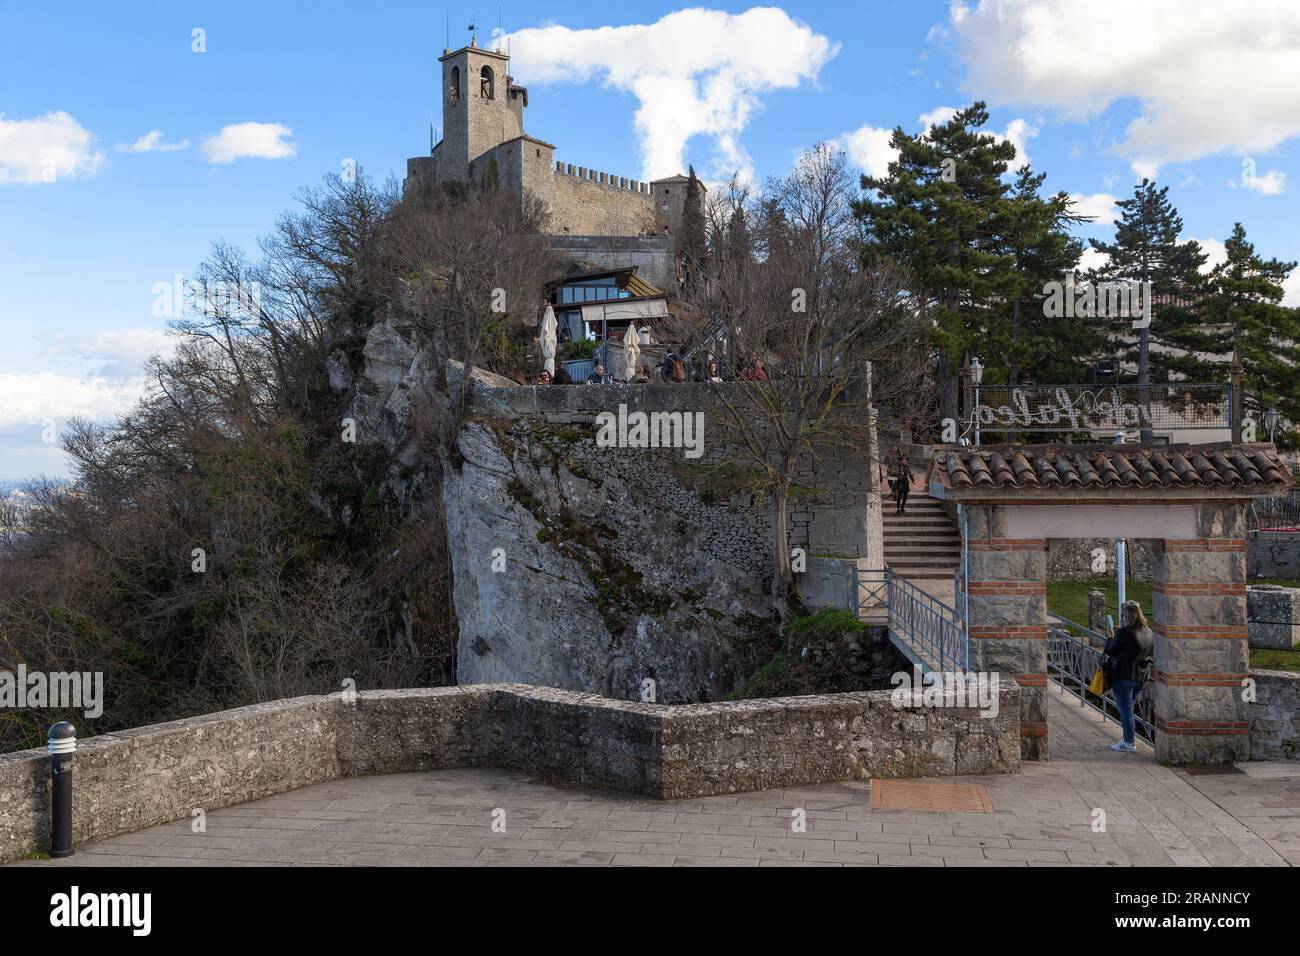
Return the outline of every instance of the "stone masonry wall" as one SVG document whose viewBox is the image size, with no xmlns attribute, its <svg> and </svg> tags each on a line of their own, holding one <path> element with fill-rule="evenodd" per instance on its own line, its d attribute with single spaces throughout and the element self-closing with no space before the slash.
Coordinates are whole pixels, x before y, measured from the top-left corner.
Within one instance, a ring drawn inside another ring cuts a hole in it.
<svg viewBox="0 0 1300 956">
<path fill-rule="evenodd" d="M 553 424 L 593 427 L 599 412 L 617 413 L 621 405 L 629 411 L 704 413 L 704 456 L 694 461 L 684 459 L 680 450 L 597 448 L 591 443 L 592 465 L 630 456 L 610 454 L 629 451 L 659 468 L 670 460 L 678 461 L 680 470 L 699 469 L 738 460 L 736 445 L 728 440 L 726 419 L 709 411 L 716 401 L 714 386 L 701 383 L 672 384 L 475 388 L 472 411 L 480 417 L 505 420 L 529 417 Z M 883 567 L 883 539 L 880 494 L 868 456 L 834 450 L 821 453 L 816 460 L 806 454 L 800 463 L 798 481 L 814 491 L 792 501 L 788 512 L 790 545 L 829 556 L 867 559 L 870 567 Z M 749 513 L 764 529 L 771 529 L 772 515 L 768 501 L 739 493 L 728 496 L 724 504 L 732 510 Z M 745 388 L 741 382 L 723 388 Z"/>
<path fill-rule="evenodd" d="M 1276 532 L 1254 531 L 1247 534 L 1247 571 L 1251 578 L 1300 578 L 1300 532 Z"/>
<path fill-rule="evenodd" d="M 1153 587 L 1151 624 L 1155 633 L 1154 648 L 1156 690 L 1154 714 L 1157 759 L 1174 763 L 1225 763 L 1249 758 L 1250 745 L 1246 706 L 1241 699 L 1241 685 L 1248 672 L 1246 560 L 1244 505 L 1229 502 L 1202 504 L 1197 522 L 1202 538 L 1164 540 L 1156 546 L 1157 562 Z"/>
<path fill-rule="evenodd" d="M 547 237 L 546 243 L 557 255 L 595 269 L 637 267 L 639 276 L 666 293 L 678 290 L 672 238 L 668 236 L 629 236 L 560 235 Z"/>
<path fill-rule="evenodd" d="M 457 767 L 494 766 L 561 778 L 573 784 L 622 789 L 656 798 L 673 799 L 853 779 L 1018 772 L 1020 767 L 1017 689 L 1003 687 L 997 716 L 983 718 L 977 708 L 895 709 L 889 691 L 680 706 L 620 702 L 591 695 L 511 684 L 359 693 L 351 700 L 335 695 L 284 700 L 93 738 L 79 744 L 74 766 L 74 842 L 79 843 L 127 832 L 343 776 L 409 772 Z M 0 863 L 49 849 L 49 757 L 40 749 L 0 755 Z"/>
<path fill-rule="evenodd" d="M 1048 760 L 1047 684 L 1046 567 L 1045 540 L 1006 537 L 1005 511 L 994 506 L 969 505 L 969 572 L 968 599 L 972 670 L 999 673 L 1021 687 L 1019 727 L 1023 759 Z"/>
<path fill-rule="evenodd" d="M 1300 760 L 1300 673 L 1252 669 L 1249 676 L 1255 680 L 1256 701 L 1246 707 L 1249 720 L 1250 754 L 1253 760 Z"/>
<path fill-rule="evenodd" d="M 1048 581 L 1087 580 L 1105 577 L 1113 579 L 1117 569 L 1116 546 L 1115 540 L 1106 538 L 1072 539 L 1048 539 L 1046 547 L 1046 571 Z M 1155 559 L 1150 542 L 1130 538 L 1126 543 L 1126 571 L 1128 580 L 1145 582 L 1153 580 Z M 1093 552 L 1098 547 L 1105 553 L 1106 566 L 1103 572 L 1092 571 Z"/>
<path fill-rule="evenodd" d="M 583 176 L 552 172 L 553 182 L 549 199 L 552 217 L 548 231 L 558 235 L 596 235 L 633 236 L 652 235 L 659 232 L 654 199 L 649 193 L 632 190 L 606 177 L 604 181 Z"/>
</svg>

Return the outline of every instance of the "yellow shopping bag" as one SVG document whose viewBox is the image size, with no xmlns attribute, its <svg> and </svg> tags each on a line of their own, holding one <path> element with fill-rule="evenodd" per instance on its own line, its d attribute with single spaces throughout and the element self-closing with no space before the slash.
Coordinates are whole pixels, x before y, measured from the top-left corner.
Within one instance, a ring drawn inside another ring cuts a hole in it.
<svg viewBox="0 0 1300 956">
<path fill-rule="evenodd" d="M 1089 692 L 1098 696 L 1102 696 L 1105 691 L 1105 679 L 1104 668 L 1099 666 L 1092 677 L 1088 687 Z"/>
</svg>

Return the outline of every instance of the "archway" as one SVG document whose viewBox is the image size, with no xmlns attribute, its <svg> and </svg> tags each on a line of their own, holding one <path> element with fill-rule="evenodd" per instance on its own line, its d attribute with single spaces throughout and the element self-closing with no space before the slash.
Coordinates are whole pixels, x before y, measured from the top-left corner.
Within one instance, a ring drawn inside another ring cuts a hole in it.
<svg viewBox="0 0 1300 956">
<path fill-rule="evenodd" d="M 1240 689 L 1248 671 L 1246 608 L 1245 509 L 1252 497 L 1289 489 L 1294 483 L 1273 446 L 1224 443 L 1211 445 L 1073 445 L 936 447 L 930 494 L 960 504 L 965 525 L 965 595 L 958 594 L 958 606 L 966 606 L 972 669 L 1012 675 L 1021 687 L 1022 754 L 1027 760 L 1048 758 L 1046 540 L 1064 537 L 1118 537 L 1152 539 L 1155 562 L 1151 624 L 1155 633 L 1155 747 L 1158 760 L 1173 763 L 1225 763 L 1249 757 L 1248 726 Z"/>
</svg>

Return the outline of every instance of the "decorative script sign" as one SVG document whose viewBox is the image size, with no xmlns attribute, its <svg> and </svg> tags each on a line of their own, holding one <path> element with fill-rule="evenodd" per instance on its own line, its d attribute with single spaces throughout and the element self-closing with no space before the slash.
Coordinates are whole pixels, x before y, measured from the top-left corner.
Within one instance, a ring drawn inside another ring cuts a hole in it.
<svg viewBox="0 0 1300 956">
<path fill-rule="evenodd" d="M 1230 428 L 1229 386 L 1220 385 L 1176 385 L 1063 386 L 988 387 L 979 389 L 979 401 L 974 410 L 975 419 L 982 429 L 1052 432 L 1088 432 L 1107 433 L 1138 428 L 1181 429 Z"/>
</svg>

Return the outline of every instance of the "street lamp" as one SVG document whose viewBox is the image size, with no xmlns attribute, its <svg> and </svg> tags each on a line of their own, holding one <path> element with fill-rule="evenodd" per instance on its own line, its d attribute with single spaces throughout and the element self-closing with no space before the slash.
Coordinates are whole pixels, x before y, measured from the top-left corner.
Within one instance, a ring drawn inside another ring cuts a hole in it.
<svg viewBox="0 0 1300 956">
<path fill-rule="evenodd" d="M 979 407 L 980 403 L 979 391 L 984 369 L 977 357 L 973 357 L 970 362 L 970 371 L 971 379 L 974 390 L 974 407 L 975 427 L 974 431 L 975 439 L 974 445 L 979 448 L 980 442 Z"/>
<path fill-rule="evenodd" d="M 1274 433 L 1279 421 L 1280 415 L 1275 407 L 1270 407 L 1263 415 L 1264 423 L 1269 432 L 1269 440 L 1271 444 L 1274 440 Z"/>
</svg>

